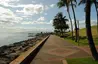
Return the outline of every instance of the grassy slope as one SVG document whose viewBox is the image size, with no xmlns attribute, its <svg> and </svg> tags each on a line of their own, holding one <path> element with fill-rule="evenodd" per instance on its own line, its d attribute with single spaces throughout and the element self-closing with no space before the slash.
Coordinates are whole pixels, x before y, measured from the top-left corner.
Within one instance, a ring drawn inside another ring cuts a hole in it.
<svg viewBox="0 0 98 64">
<path fill-rule="evenodd" d="M 92 26 L 92 34 L 94 37 L 97 36 L 97 27 L 96 26 Z M 79 32 L 80 34 L 78 35 L 82 36 L 86 36 L 86 29 L 84 28 L 79 30 L 81 31 Z"/>
<path fill-rule="evenodd" d="M 73 59 L 67 59 L 68 64 L 98 64 L 98 61 L 94 61 L 92 58 L 75 58 Z"/>
<path fill-rule="evenodd" d="M 86 29 L 84 28 L 82 29 L 80 29 L 79 34 L 81 38 L 80 39 L 79 44 L 82 45 L 88 45 L 88 41 L 86 37 Z M 92 33 L 95 44 L 98 45 L 98 40 L 97 27 L 96 26 L 92 26 Z M 75 44 L 76 45 L 78 44 L 69 38 L 66 38 L 64 39 Z M 69 33 L 70 35 L 71 38 L 71 33 Z"/>
</svg>

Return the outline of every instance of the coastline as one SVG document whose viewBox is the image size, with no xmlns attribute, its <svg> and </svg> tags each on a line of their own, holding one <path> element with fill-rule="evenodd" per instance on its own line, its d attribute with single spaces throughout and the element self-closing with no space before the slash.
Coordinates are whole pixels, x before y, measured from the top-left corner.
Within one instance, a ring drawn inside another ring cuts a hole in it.
<svg viewBox="0 0 98 64">
<path fill-rule="evenodd" d="M 9 45 L 5 45 L 1 47 L 0 48 L 0 64 L 8 64 L 9 63 L 16 58 L 22 53 L 26 51 L 31 47 L 35 45 L 37 42 L 42 40 L 46 35 L 40 35 L 36 36 L 35 38 L 33 38 L 26 40 L 14 43 Z"/>
</svg>

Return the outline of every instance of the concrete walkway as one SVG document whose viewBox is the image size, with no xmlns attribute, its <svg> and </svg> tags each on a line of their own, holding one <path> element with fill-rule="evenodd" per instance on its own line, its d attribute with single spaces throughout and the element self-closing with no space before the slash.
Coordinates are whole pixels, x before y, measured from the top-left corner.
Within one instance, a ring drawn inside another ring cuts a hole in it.
<svg viewBox="0 0 98 64">
<path fill-rule="evenodd" d="M 79 48 L 78 47 L 66 42 L 63 38 L 62 40 L 61 38 L 54 35 L 51 35 L 44 45 L 35 58 L 31 63 L 32 64 L 63 64 L 62 61 L 63 59 L 68 58 L 83 57 L 85 57 L 90 56 L 90 55 L 86 53 L 86 52 Z"/>
</svg>

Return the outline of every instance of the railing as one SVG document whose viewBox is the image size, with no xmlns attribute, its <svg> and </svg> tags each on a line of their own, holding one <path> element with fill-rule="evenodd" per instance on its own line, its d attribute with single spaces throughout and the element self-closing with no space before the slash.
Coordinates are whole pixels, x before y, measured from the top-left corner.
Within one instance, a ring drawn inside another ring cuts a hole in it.
<svg viewBox="0 0 98 64">
<path fill-rule="evenodd" d="M 44 44 L 49 37 L 48 35 L 46 38 L 45 38 L 40 42 L 34 46 L 30 48 L 30 49 L 23 53 L 17 58 L 11 62 L 9 63 L 12 64 L 30 64 L 31 62 L 37 54 Z"/>
</svg>

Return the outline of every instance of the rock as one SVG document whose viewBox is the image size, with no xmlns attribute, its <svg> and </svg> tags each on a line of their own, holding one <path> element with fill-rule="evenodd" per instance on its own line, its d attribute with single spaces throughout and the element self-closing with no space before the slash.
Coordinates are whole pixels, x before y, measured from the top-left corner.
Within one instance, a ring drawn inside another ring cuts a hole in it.
<svg viewBox="0 0 98 64">
<path fill-rule="evenodd" d="M 11 60 L 12 60 L 19 56 L 19 54 L 17 53 L 12 53 L 8 55 L 5 56 L 7 57 Z"/>
<path fill-rule="evenodd" d="M 0 64 L 9 64 L 9 62 L 10 62 L 8 58 L 0 58 Z"/>
<path fill-rule="evenodd" d="M 14 43 L 14 44 L 7 45 L 0 47 L 0 64 L 9 64 L 9 62 L 10 62 L 16 58 L 22 53 L 28 50 L 28 48 L 35 45 L 37 41 L 41 40 L 42 38 L 42 36 L 38 36 L 35 38 L 33 38 L 26 40 Z"/>
</svg>

